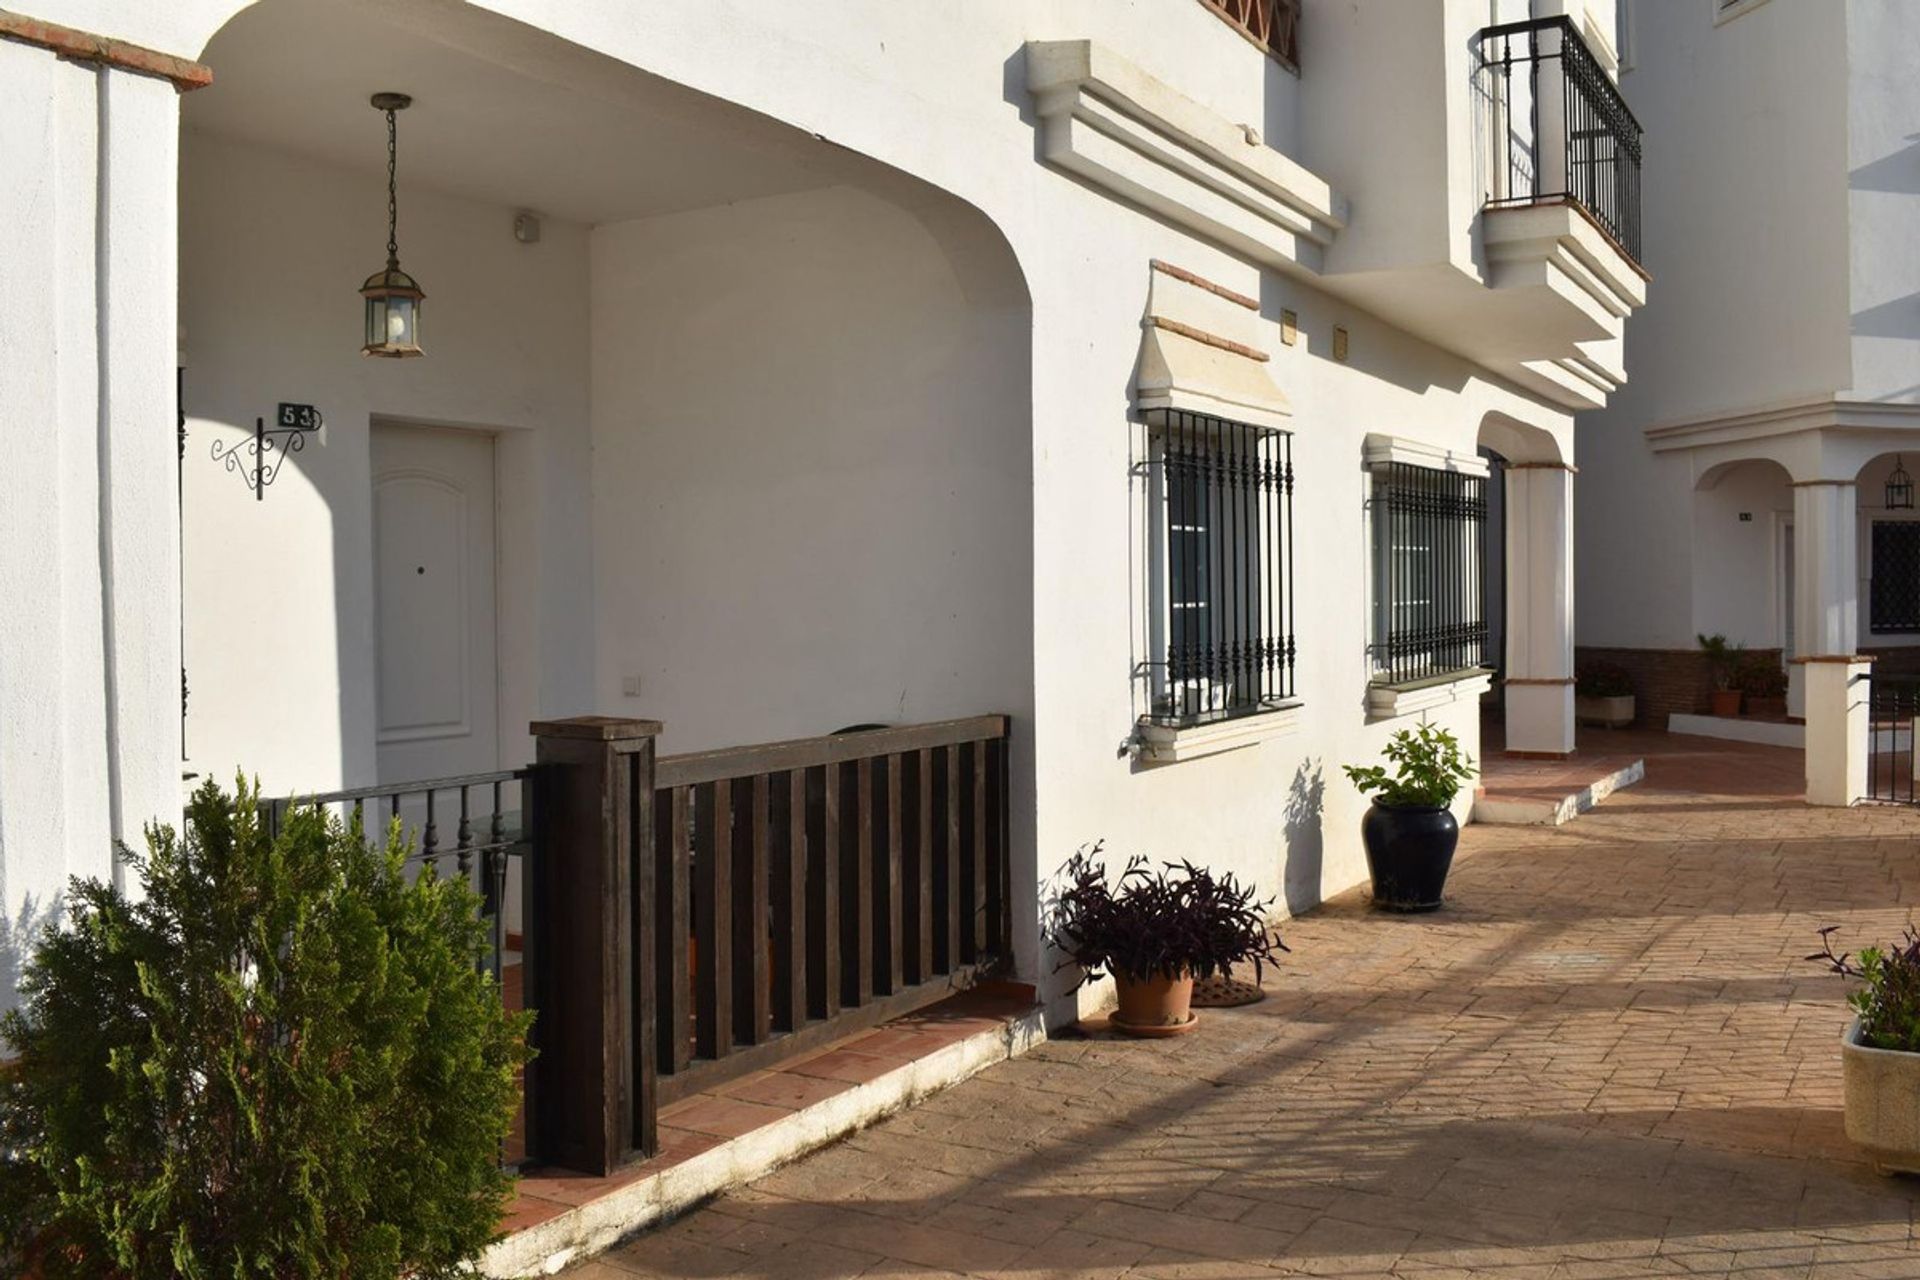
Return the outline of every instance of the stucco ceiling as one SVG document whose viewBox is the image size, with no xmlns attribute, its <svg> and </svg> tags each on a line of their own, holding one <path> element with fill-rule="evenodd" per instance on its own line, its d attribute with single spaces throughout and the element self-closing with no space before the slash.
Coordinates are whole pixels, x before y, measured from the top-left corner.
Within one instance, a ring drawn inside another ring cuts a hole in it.
<svg viewBox="0 0 1920 1280">
<path fill-rule="evenodd" d="M 214 84 L 187 96 L 182 109 L 185 129 L 279 148 L 350 168 L 381 172 L 385 163 L 385 121 L 367 102 L 376 90 L 410 92 L 416 101 L 400 118 L 401 187 L 419 186 L 592 223 L 633 219 L 845 182 L 854 158 L 793 129 L 504 19 L 472 10 L 461 26 L 439 20 L 396 26 L 394 10 L 361 0 L 265 0 L 237 16 L 209 45 L 203 58 L 214 68 Z"/>
</svg>

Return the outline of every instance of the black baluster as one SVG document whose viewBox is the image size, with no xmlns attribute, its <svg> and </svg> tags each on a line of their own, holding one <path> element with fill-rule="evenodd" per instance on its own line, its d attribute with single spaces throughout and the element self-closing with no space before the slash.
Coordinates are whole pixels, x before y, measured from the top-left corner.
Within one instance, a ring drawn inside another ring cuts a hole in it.
<svg viewBox="0 0 1920 1280">
<path fill-rule="evenodd" d="M 463 881 L 469 881 L 472 869 L 472 830 L 469 813 L 469 786 L 463 784 L 459 789 L 460 813 L 456 836 L 456 857 L 458 874 Z"/>
</svg>

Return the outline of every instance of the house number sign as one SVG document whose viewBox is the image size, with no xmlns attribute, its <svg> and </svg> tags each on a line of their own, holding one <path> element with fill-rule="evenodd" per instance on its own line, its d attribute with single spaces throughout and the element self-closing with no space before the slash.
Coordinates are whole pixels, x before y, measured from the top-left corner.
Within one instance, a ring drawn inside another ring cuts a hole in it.
<svg viewBox="0 0 1920 1280">
<path fill-rule="evenodd" d="M 214 441 L 211 450 L 212 460 L 224 463 L 226 470 L 240 475 L 259 501 L 264 499 L 264 489 L 273 482 L 288 455 L 304 450 L 306 436 L 320 429 L 324 422 L 320 411 L 313 405 L 283 402 L 277 405 L 275 426 L 268 429 L 263 418 L 257 417 L 252 438 L 244 442 Z"/>
</svg>

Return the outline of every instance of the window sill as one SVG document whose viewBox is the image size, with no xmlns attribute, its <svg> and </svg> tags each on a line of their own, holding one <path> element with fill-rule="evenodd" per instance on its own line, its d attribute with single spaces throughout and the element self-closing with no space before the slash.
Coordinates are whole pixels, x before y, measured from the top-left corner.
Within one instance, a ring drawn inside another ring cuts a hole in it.
<svg viewBox="0 0 1920 1280">
<path fill-rule="evenodd" d="M 1291 733 L 1298 727 L 1302 704 L 1296 700 L 1273 710 L 1226 720 L 1188 726 L 1171 726 L 1142 721 L 1137 727 L 1133 745 L 1134 756 L 1143 764 L 1169 764 L 1194 759 L 1252 745 Z"/>
<path fill-rule="evenodd" d="M 1449 674 L 1431 679 L 1394 685 L 1377 683 L 1370 685 L 1367 692 L 1368 719 L 1376 721 L 1396 718 L 1466 702 L 1475 702 L 1492 687 L 1492 672 L 1483 668 Z"/>
</svg>

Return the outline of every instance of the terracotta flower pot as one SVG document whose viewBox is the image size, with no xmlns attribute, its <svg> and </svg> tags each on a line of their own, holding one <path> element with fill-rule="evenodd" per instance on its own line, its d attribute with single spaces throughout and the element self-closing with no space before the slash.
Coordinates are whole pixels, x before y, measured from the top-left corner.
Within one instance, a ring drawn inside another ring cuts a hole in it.
<svg viewBox="0 0 1920 1280">
<path fill-rule="evenodd" d="M 1128 1035 L 1151 1038 L 1185 1034 L 1197 1026 L 1197 1017 L 1190 1008 L 1193 985 L 1191 974 L 1176 979 L 1162 976 L 1141 984 L 1116 975 L 1118 1007 L 1110 1020 L 1112 1027 Z"/>
<path fill-rule="evenodd" d="M 1728 689 L 1713 691 L 1711 702 L 1711 714 L 1720 717 L 1736 717 L 1740 714 L 1742 695 L 1739 690 Z"/>
</svg>

